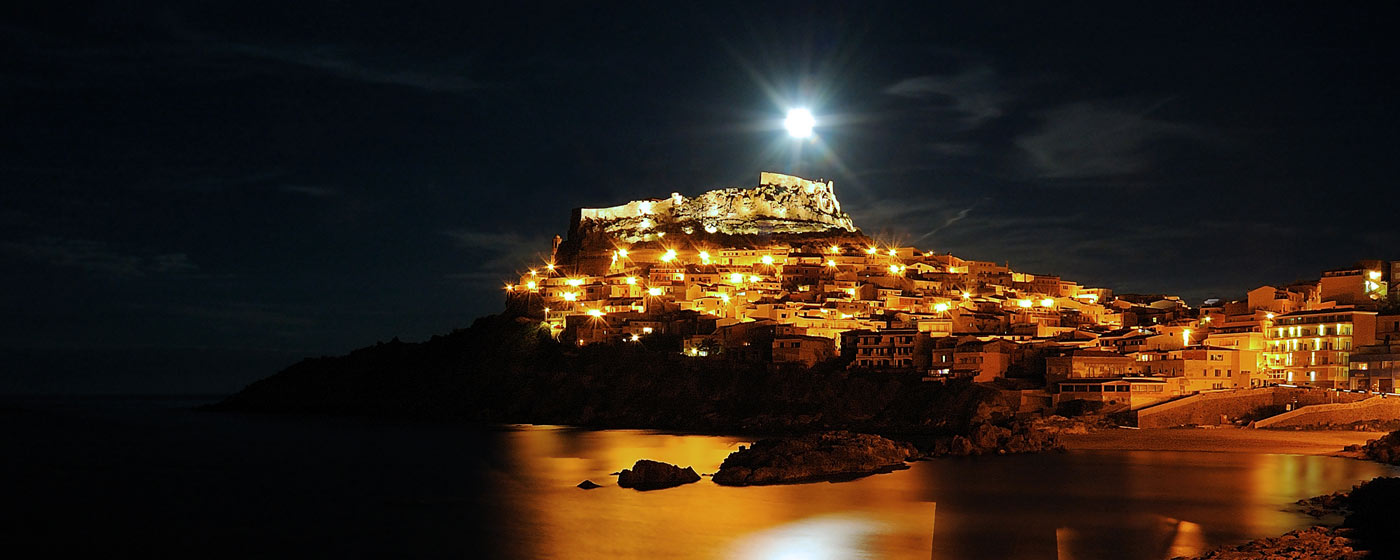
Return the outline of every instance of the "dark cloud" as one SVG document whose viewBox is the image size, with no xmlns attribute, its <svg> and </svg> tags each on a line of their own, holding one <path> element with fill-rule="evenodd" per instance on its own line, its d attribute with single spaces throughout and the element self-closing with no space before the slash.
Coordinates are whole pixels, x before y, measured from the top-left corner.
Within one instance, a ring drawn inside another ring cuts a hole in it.
<svg viewBox="0 0 1400 560">
<path fill-rule="evenodd" d="M 1171 149 L 1174 143 L 1205 145 L 1215 143 L 1214 135 L 1205 127 L 1153 118 L 1153 111 L 1167 101 L 1154 102 L 1144 109 L 1134 110 L 1127 108 L 1130 102 L 1083 101 L 1056 107 L 1039 113 L 1040 127 L 1016 137 L 1015 144 L 1024 154 L 1028 169 L 1034 177 L 1049 179 L 1118 179 L 1129 178 L 1156 170 L 1163 157 L 1163 152 Z"/>
<path fill-rule="evenodd" d="M 378 63 L 369 62 L 364 56 L 357 56 L 340 47 L 328 45 L 314 46 L 275 46 L 239 43 L 226 43 L 214 45 L 228 52 L 302 67 L 346 79 L 369 83 L 399 86 L 431 92 L 459 93 L 482 89 L 485 85 L 466 76 L 464 71 L 439 70 L 430 71 L 404 66 L 411 63 L 403 60 L 391 58 Z"/>
<path fill-rule="evenodd" d="M 964 129 L 977 128 L 1005 114 L 1003 107 L 1012 97 L 1002 89 L 999 76 L 995 69 L 988 65 L 977 65 L 954 74 L 925 75 L 907 78 L 886 87 L 883 92 L 889 95 L 926 102 L 922 107 L 927 114 L 938 116 L 957 123 Z"/>
<path fill-rule="evenodd" d="M 76 269 L 105 276 L 131 278 L 155 274 L 185 273 L 199 270 L 184 253 L 143 255 L 120 252 L 99 241 L 60 238 L 56 237 L 40 237 L 25 241 L 0 242 L 0 252 L 6 253 L 53 266 Z"/>
<path fill-rule="evenodd" d="M 474 285 L 499 287 L 502 282 L 518 279 L 518 274 L 528 268 L 542 266 L 548 259 L 548 254 L 551 244 L 548 235 L 525 235 L 516 233 L 482 232 L 463 230 L 454 230 L 443 233 L 453 240 L 455 246 L 468 256 L 468 260 L 476 265 L 467 271 L 448 273 L 445 277 L 452 280 L 465 282 Z"/>
<path fill-rule="evenodd" d="M 308 185 L 284 185 L 280 188 L 285 192 L 303 195 L 314 198 L 324 198 L 340 196 L 342 192 L 332 187 Z"/>
</svg>

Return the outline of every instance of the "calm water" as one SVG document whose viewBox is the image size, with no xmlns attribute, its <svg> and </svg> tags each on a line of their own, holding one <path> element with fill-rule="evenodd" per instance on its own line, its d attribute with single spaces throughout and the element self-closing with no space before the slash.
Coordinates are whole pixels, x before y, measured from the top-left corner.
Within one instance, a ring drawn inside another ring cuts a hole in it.
<svg viewBox="0 0 1400 560">
<path fill-rule="evenodd" d="M 712 471 L 743 438 L 533 427 L 484 430 L 457 426 L 357 419 L 196 413 L 187 409 L 196 401 L 169 399 L 10 399 L 1 415 L 0 546 L 29 548 L 51 553 L 82 551 L 116 555 L 283 556 L 418 556 L 525 558 L 709 558 L 798 559 L 847 558 L 1168 558 L 1223 544 L 1282 533 L 1314 523 L 1291 504 L 1297 499 L 1334 491 L 1393 470 L 1376 464 L 1337 458 L 1223 453 L 1099 452 L 946 460 L 918 463 L 909 470 L 845 483 L 726 489 L 708 482 L 646 493 L 617 488 L 612 473 L 644 457 Z M 607 486 L 588 492 L 574 487 L 586 478 Z"/>
</svg>

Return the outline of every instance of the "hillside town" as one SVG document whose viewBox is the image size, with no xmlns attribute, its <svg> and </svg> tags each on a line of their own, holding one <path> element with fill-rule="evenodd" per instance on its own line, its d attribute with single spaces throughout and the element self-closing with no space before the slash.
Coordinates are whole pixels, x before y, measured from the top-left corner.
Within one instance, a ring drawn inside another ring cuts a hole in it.
<svg viewBox="0 0 1400 560">
<path fill-rule="evenodd" d="M 765 172 L 760 188 L 805 191 L 824 206 L 797 221 L 782 219 L 799 211 L 775 203 L 756 209 L 736 190 L 722 212 L 700 205 L 697 220 L 665 209 L 697 206 L 678 194 L 608 209 L 576 211 L 569 242 L 557 239 L 552 257 L 505 286 L 508 304 L 526 310 L 557 338 L 578 345 L 643 343 L 651 337 L 678 340 L 680 353 L 696 358 L 763 361 L 772 368 L 829 367 L 915 373 L 931 384 L 960 378 L 1020 392 L 1028 407 L 1050 408 L 1072 400 L 1095 401 L 1105 411 L 1132 410 L 1192 393 L 1282 385 L 1387 393 L 1395 392 L 1400 369 L 1400 317 L 1388 288 L 1400 275 L 1400 261 L 1367 260 L 1321 273 L 1317 281 L 1256 287 L 1231 300 L 1208 300 L 1196 307 L 1172 295 L 1122 294 L 1052 275 L 1016 271 L 1007 263 L 973 260 L 899 244 L 882 244 L 860 234 L 842 213 L 829 184 Z M 746 214 L 744 226 L 770 235 L 737 237 L 719 229 L 739 222 L 702 223 L 705 217 L 731 217 Z M 772 201 L 769 193 L 749 197 Z"/>
</svg>

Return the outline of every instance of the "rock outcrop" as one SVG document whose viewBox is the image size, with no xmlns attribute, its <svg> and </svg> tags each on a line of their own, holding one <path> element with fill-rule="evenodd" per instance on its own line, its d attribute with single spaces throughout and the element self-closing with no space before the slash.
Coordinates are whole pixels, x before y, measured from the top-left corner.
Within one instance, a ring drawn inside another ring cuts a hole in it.
<svg viewBox="0 0 1400 560">
<path fill-rule="evenodd" d="M 581 489 L 587 490 L 596 489 L 602 486 L 595 483 L 590 480 L 584 480 L 576 486 Z"/>
<path fill-rule="evenodd" d="M 765 172 L 760 174 L 760 184 L 752 189 L 728 188 L 709 191 L 694 197 L 686 197 L 674 192 L 669 198 L 637 200 L 613 207 L 577 209 L 569 238 L 574 239 L 580 234 L 600 234 L 630 243 L 654 239 L 658 234 L 687 235 L 701 233 L 731 235 L 774 234 L 794 234 L 833 231 L 853 232 L 856 228 L 835 197 L 833 183 L 829 181 L 813 181 L 787 175 Z"/>
<path fill-rule="evenodd" d="M 1333 493 L 1300 500 L 1295 503 L 1304 507 L 1304 513 L 1314 517 L 1321 517 L 1332 514 L 1341 514 L 1346 507 L 1349 492 L 1335 492 Z"/>
<path fill-rule="evenodd" d="M 713 478 L 714 482 L 721 485 L 740 486 L 840 480 L 906 468 L 905 461 L 919 452 L 913 445 L 894 441 L 875 435 L 836 431 L 808 435 L 803 437 L 766 439 L 756 442 L 752 447 L 734 452 L 727 457 Z"/>
<path fill-rule="evenodd" d="M 1281 536 L 1260 539 L 1236 546 L 1217 549 L 1191 560 L 1251 560 L 1274 559 L 1321 560 L 1350 560 L 1370 557 L 1367 552 L 1355 550 L 1350 530 L 1317 526 L 1307 529 L 1292 531 Z M 1187 557 L 1177 557 L 1181 560 Z"/>
<path fill-rule="evenodd" d="M 631 469 L 623 469 L 618 476 L 618 483 L 619 487 L 641 490 L 651 490 L 668 488 L 699 481 L 701 478 L 692 467 L 681 468 L 667 463 L 643 459 L 637 461 Z"/>
<path fill-rule="evenodd" d="M 1390 464 L 1400 464 L 1400 431 L 1394 431 L 1378 439 L 1368 442 L 1361 450 L 1362 454 L 1367 458 L 1375 461 Z"/>
<path fill-rule="evenodd" d="M 1400 518 L 1394 515 L 1395 504 L 1400 500 L 1400 478 L 1379 477 L 1355 487 L 1349 492 L 1338 492 L 1297 501 L 1305 513 L 1318 517 L 1330 514 L 1346 514 L 1342 529 L 1319 526 L 1287 533 L 1283 536 L 1259 539 L 1240 545 L 1220 548 L 1191 560 L 1321 559 L 1400 558 L 1400 543 L 1395 542 L 1394 535 L 1400 534 Z"/>
<path fill-rule="evenodd" d="M 1030 453 L 1064 450 L 1056 431 L 1044 429 L 1026 423 L 1014 423 L 1008 428 L 986 423 L 982 423 L 974 426 L 966 436 L 960 435 L 936 441 L 926 456 L 931 457 Z"/>
</svg>

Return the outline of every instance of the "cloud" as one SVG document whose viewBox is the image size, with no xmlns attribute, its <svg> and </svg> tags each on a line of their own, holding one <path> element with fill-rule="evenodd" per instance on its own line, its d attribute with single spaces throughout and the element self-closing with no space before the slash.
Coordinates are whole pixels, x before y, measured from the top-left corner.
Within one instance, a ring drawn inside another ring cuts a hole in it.
<svg viewBox="0 0 1400 560">
<path fill-rule="evenodd" d="M 1146 109 L 1134 110 L 1122 107 L 1131 103 L 1110 103 L 1080 102 L 1061 106 L 1041 113 L 1042 124 L 1038 129 L 1018 137 L 1014 142 L 1022 151 L 1032 175 L 1039 178 L 1072 179 L 1125 178 L 1153 171 L 1159 162 L 1175 147 L 1185 144 L 1213 144 L 1212 134 L 1202 127 L 1152 118 L 1150 114 L 1168 101 L 1157 101 Z"/>
<path fill-rule="evenodd" d="M 884 88 L 883 92 L 891 96 L 930 102 L 926 109 L 934 115 L 951 117 L 967 129 L 977 128 L 991 120 L 1001 117 L 1004 113 L 1003 107 L 1012 97 L 1000 86 L 1000 79 L 996 69 L 982 63 L 955 74 L 917 76 L 905 79 Z"/>
<path fill-rule="evenodd" d="M 946 201 L 923 198 L 912 200 L 901 197 L 883 197 L 861 206 L 857 209 L 846 208 L 852 213 L 857 225 L 866 224 L 876 227 L 904 224 L 917 223 L 924 220 L 932 213 L 942 210 L 946 205 Z"/>
<path fill-rule="evenodd" d="M 147 256 L 124 253 L 111 249 L 106 243 L 98 241 L 69 239 L 46 236 L 23 242 L 0 242 L 0 251 L 59 267 L 74 268 L 94 273 L 115 277 L 140 277 L 152 274 L 171 274 L 197 271 L 198 267 L 183 253 L 158 254 Z"/>
<path fill-rule="evenodd" d="M 945 219 L 943 223 L 927 232 L 914 241 L 919 242 L 950 226 L 951 226 L 967 217 L 976 206 L 976 204 L 959 210 L 951 216 Z"/>
<path fill-rule="evenodd" d="M 280 306 L 275 306 L 262 303 L 231 302 L 172 306 L 169 310 L 176 314 L 201 320 L 218 323 L 238 323 L 260 327 L 305 328 L 315 325 L 317 321 L 299 314 L 292 313 L 282 310 Z"/>
<path fill-rule="evenodd" d="M 548 238 L 501 232 L 482 232 L 466 230 L 451 230 L 443 233 L 454 241 L 457 246 L 469 253 L 475 265 L 471 270 L 448 274 L 446 278 L 480 284 L 491 283 L 516 275 L 520 267 L 543 263 L 545 255 L 541 255 L 551 247 Z"/>
<path fill-rule="evenodd" d="M 342 78 L 363 82 L 401 86 L 432 92 L 463 92 L 481 89 L 484 85 L 457 72 L 439 70 L 429 71 L 407 67 L 404 61 L 387 60 L 376 64 L 363 60 L 340 49 L 330 46 L 272 46 L 234 42 L 221 45 L 230 52 L 324 72 Z"/>
<path fill-rule="evenodd" d="M 299 194 L 315 198 L 323 198 L 339 196 L 342 193 L 337 189 L 330 187 L 307 185 L 282 185 L 281 190 L 288 193 Z"/>
</svg>

